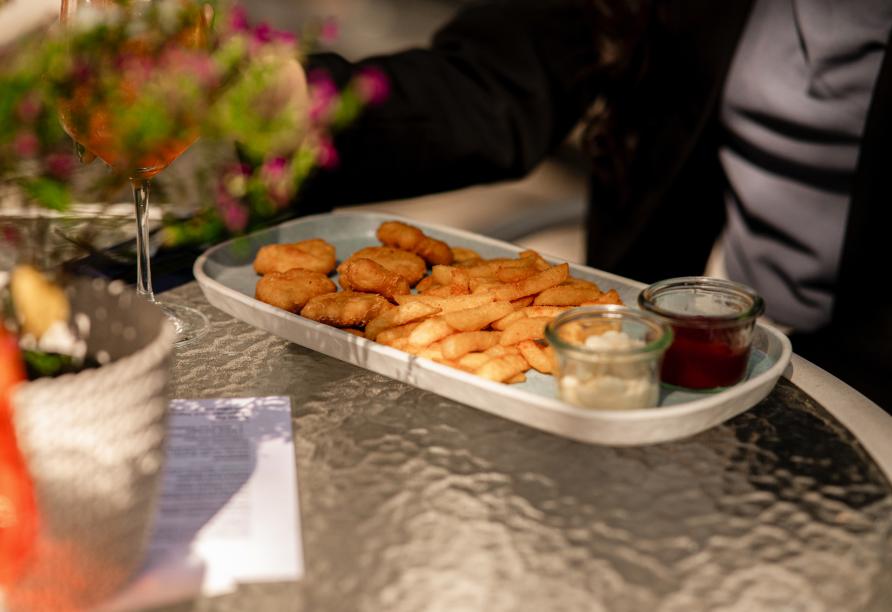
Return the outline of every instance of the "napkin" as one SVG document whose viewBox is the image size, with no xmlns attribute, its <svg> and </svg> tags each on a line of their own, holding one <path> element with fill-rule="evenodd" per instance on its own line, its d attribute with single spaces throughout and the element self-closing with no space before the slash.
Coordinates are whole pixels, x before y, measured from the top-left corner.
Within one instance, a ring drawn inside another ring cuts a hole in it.
<svg viewBox="0 0 892 612">
<path fill-rule="evenodd" d="M 165 472 L 158 501 L 157 516 L 144 567 L 125 591 L 98 609 L 107 612 L 162 605 L 199 595 L 214 596 L 234 591 L 239 583 L 298 580 L 304 573 L 298 506 L 298 493 L 289 398 L 276 396 L 232 399 L 172 400 L 170 407 Z"/>
</svg>

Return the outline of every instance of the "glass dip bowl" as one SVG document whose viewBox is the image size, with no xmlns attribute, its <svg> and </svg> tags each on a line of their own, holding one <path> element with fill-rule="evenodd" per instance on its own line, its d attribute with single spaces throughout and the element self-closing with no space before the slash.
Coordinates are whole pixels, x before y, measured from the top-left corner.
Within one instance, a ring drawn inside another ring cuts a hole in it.
<svg viewBox="0 0 892 612">
<path fill-rule="evenodd" d="M 569 403 L 586 408 L 619 410 L 652 407 L 658 405 L 660 364 L 665 351 L 672 341 L 672 329 L 658 317 L 622 306 L 609 305 L 574 309 L 561 314 L 546 327 L 545 337 L 555 351 L 557 363 L 557 380 L 561 398 Z"/>
<path fill-rule="evenodd" d="M 688 389 L 717 390 L 734 385 L 744 378 L 748 362 L 756 319 L 764 312 L 764 302 L 756 292 L 742 284 L 710 277 L 682 277 L 658 282 L 644 289 L 638 297 L 639 308 L 660 317 L 672 326 L 675 338 L 663 361 L 661 377 L 665 384 Z"/>
</svg>

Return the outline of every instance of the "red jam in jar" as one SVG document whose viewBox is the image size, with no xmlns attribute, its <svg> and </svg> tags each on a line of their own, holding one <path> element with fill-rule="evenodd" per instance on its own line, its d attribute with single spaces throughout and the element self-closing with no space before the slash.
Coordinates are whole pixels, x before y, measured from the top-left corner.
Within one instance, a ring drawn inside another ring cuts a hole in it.
<svg viewBox="0 0 892 612">
<path fill-rule="evenodd" d="M 686 277 L 659 282 L 642 291 L 638 299 L 640 307 L 665 319 L 674 329 L 674 341 L 665 354 L 661 372 L 662 383 L 690 389 L 707 390 L 731 386 L 741 381 L 746 373 L 756 319 L 764 310 L 764 302 L 754 291 L 743 285 L 723 280 L 705 277 Z"/>
</svg>

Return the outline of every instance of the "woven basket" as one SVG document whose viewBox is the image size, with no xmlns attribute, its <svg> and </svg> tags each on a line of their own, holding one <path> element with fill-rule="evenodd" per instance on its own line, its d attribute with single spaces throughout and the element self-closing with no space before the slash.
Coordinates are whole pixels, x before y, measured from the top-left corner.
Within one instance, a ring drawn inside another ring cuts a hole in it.
<svg viewBox="0 0 892 612">
<path fill-rule="evenodd" d="M 89 317 L 88 353 L 109 362 L 99 368 L 22 385 L 13 397 L 15 425 L 18 439 L 36 487 L 41 526 L 37 552 L 25 578 L 6 596 L 9 608 L 52 609 L 89 606 L 118 591 L 140 567 L 146 549 L 159 488 L 166 434 L 167 392 L 174 333 L 161 311 L 118 283 L 79 278 L 68 289 L 74 317 Z"/>
</svg>

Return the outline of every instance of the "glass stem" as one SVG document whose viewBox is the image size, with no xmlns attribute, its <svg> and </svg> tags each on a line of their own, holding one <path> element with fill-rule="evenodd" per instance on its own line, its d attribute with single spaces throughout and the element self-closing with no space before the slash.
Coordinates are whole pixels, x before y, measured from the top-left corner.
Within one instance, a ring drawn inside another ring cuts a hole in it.
<svg viewBox="0 0 892 612">
<path fill-rule="evenodd" d="M 151 302 L 155 302 L 152 286 L 150 260 L 148 218 L 149 192 L 149 180 L 132 180 L 136 216 L 137 230 L 136 236 L 137 256 L 137 293 Z"/>
</svg>

